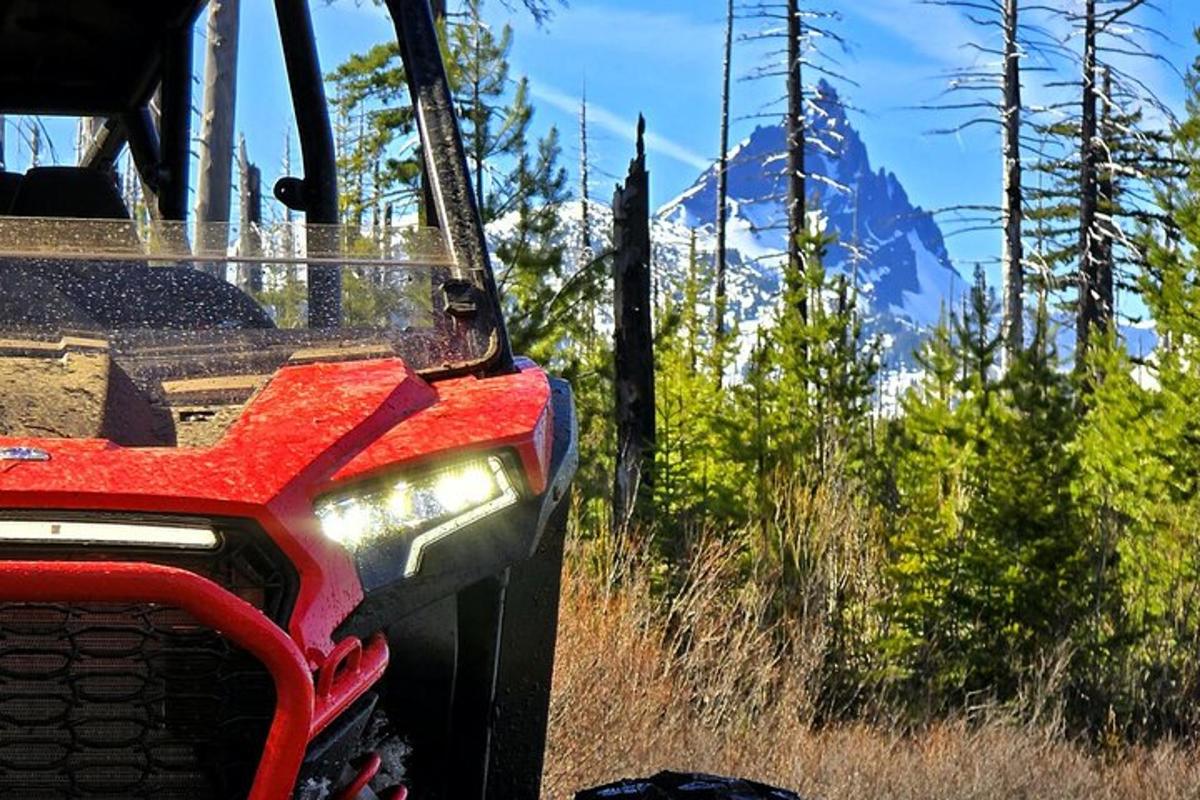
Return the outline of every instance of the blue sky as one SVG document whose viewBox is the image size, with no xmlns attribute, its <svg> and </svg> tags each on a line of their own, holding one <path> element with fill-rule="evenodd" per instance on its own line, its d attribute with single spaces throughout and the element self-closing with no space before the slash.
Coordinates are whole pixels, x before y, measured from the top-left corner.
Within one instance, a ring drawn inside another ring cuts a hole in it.
<svg viewBox="0 0 1200 800">
<path fill-rule="evenodd" d="M 630 156 L 637 113 L 648 116 L 654 203 L 659 206 L 682 192 L 717 155 L 723 0 L 574 0 L 547 26 L 539 29 L 524 13 L 509 13 L 498 0 L 488 0 L 488 13 L 496 26 L 510 21 L 514 28 L 513 73 L 530 78 L 539 132 L 556 125 L 563 134 L 564 160 L 574 174 L 578 164 L 577 112 L 585 82 L 591 106 L 591 149 L 597 172 L 593 181 L 593 196 L 606 200 Z M 843 15 L 837 27 L 850 44 L 849 52 L 838 54 L 842 70 L 853 83 L 844 93 L 857 110 L 850 116 L 866 142 L 874 166 L 896 172 L 914 202 L 932 210 L 962 203 L 996 203 L 1000 184 L 1000 158 L 996 136 L 982 128 L 955 138 L 928 134 L 948 121 L 911 107 L 935 99 L 945 84 L 945 71 L 976 58 L 963 44 L 975 33 L 959 11 L 920 4 L 918 0 L 826 0 Z M 243 0 L 242 82 L 236 126 L 250 135 L 251 153 L 269 178 L 278 174 L 286 120 L 287 90 L 269 2 Z M 370 3 L 340 0 L 332 5 L 313 2 L 324 68 L 328 70 L 346 57 L 390 35 L 388 24 Z M 1159 0 L 1160 12 L 1142 18 L 1167 32 L 1170 41 L 1154 45 L 1181 71 L 1198 50 L 1190 32 L 1200 23 L 1200 4 L 1194 0 Z M 769 120 L 755 118 L 783 91 L 778 79 L 736 82 L 734 92 L 735 142 Z M 950 237 L 951 254 L 966 273 L 972 261 L 993 261 L 999 248 L 999 235 L 987 232 Z M 1182 103 L 1182 82 L 1166 64 L 1140 65 L 1145 81 L 1177 109 Z M 763 46 L 740 42 L 735 55 L 735 73 L 742 79 L 766 59 Z M 60 154 L 71 151 L 70 128 L 50 125 Z M 739 24 L 739 35 L 752 34 L 758 27 L 746 21 Z M 20 150 L 14 156 L 11 130 L 9 161 L 21 162 Z"/>
<path fill-rule="evenodd" d="M 718 128 L 724 3 L 719 0 L 576 0 L 544 31 L 517 17 L 514 65 L 532 79 L 541 124 L 555 124 L 574 133 L 577 99 L 585 79 L 593 109 L 593 151 L 606 171 L 620 173 L 630 148 L 627 140 L 637 111 L 644 111 L 659 142 L 651 142 L 654 200 L 661 204 L 686 189 L 719 149 Z M 927 133 L 948 123 L 935 114 L 911 107 L 934 100 L 944 87 L 946 70 L 974 61 L 975 55 L 962 45 L 977 33 L 959 11 L 906 0 L 858 0 L 825 4 L 842 11 L 838 29 L 849 43 L 849 52 L 838 54 L 842 72 L 855 84 L 843 89 L 848 101 L 859 110 L 851 113 L 852 122 L 862 133 L 874 166 L 896 172 L 914 202 L 931 209 L 971 203 L 998 203 L 1001 177 L 998 138 L 985 128 L 959 136 L 938 136 Z M 1190 32 L 1200 23 L 1200 4 L 1193 0 L 1160 0 L 1160 13 L 1148 13 L 1141 19 L 1166 31 L 1171 42 L 1155 45 L 1181 71 L 1199 50 Z M 752 118 L 782 93 L 777 81 L 740 81 L 734 86 L 735 141 L 764 121 Z M 950 252 L 962 269 L 974 261 L 992 261 L 1000 249 L 998 232 L 949 237 Z M 1174 108 L 1182 108 L 1182 80 L 1164 64 L 1137 65 L 1148 83 Z M 742 43 L 735 53 L 735 74 L 744 77 L 765 59 L 762 49 Z M 758 25 L 739 22 L 739 35 L 753 34 Z"/>
</svg>

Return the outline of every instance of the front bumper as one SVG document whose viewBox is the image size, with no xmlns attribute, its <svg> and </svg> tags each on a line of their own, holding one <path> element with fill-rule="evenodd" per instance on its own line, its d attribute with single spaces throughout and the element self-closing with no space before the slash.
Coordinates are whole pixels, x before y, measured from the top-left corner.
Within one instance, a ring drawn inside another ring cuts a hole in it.
<svg viewBox="0 0 1200 800">
<path fill-rule="evenodd" d="M 362 683 L 378 677 L 387 661 L 386 645 L 379 641 L 358 652 L 340 665 L 330 663 L 327 679 L 318 681 L 323 690 L 321 699 L 302 653 L 289 637 L 258 609 L 201 576 L 176 568 L 144 563 L 43 562 L 0 562 L 0 602 L 42 603 L 153 603 L 179 608 L 257 658 L 272 676 L 276 691 L 276 709 L 247 800 L 281 800 L 289 796 L 311 737 L 352 700 Z"/>
</svg>

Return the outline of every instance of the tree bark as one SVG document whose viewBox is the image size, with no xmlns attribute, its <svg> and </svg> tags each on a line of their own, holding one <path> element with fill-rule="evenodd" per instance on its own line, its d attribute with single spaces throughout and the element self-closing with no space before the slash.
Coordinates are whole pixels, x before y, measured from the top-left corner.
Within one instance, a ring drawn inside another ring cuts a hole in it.
<svg viewBox="0 0 1200 800">
<path fill-rule="evenodd" d="M 716 276 L 715 301 L 715 326 L 718 340 L 723 340 L 726 333 L 727 271 L 728 182 L 732 54 L 735 12 L 734 0 L 728 0 L 726 14 L 720 132 L 720 149 L 717 178 L 716 240 L 715 263 Z"/>
<path fill-rule="evenodd" d="M 199 165 L 196 206 L 197 244 L 202 249 L 223 249 L 228 243 L 224 234 L 214 230 L 230 220 L 231 205 L 239 28 L 239 0 L 210 0 L 207 34 L 204 101 L 199 142 Z M 210 237 L 206 225 L 214 228 Z"/>
<path fill-rule="evenodd" d="M 1096 289 L 1099 299 L 1102 327 L 1107 330 L 1113 324 L 1115 313 L 1114 260 L 1116 197 L 1115 173 L 1111 165 L 1113 148 L 1117 133 L 1113 116 L 1113 83 L 1111 70 L 1107 66 L 1101 69 L 1103 93 L 1097 100 L 1103 111 L 1099 113 L 1099 138 L 1095 148 L 1097 152 L 1097 161 L 1103 158 L 1103 165 L 1097 162 L 1096 248 Z"/>
<path fill-rule="evenodd" d="M 41 158 L 41 127 L 35 122 L 31 128 L 29 141 L 30 155 L 30 167 L 33 168 L 40 166 Z"/>
<path fill-rule="evenodd" d="M 1076 349 L 1076 367 L 1084 366 L 1093 332 L 1104 329 L 1106 314 L 1102 304 L 1099 269 L 1101 257 L 1097 223 L 1098 194 L 1097 189 L 1098 150 L 1097 145 L 1097 97 L 1096 0 L 1085 0 L 1084 17 L 1084 50 L 1082 84 L 1082 108 L 1080 138 L 1081 155 L 1080 190 L 1080 220 Z"/>
<path fill-rule="evenodd" d="M 592 256 L 592 250 L 591 243 L 592 239 L 590 205 L 590 175 L 587 92 L 585 85 L 580 108 L 580 187 L 581 209 L 581 246 L 579 260 L 580 268 L 585 268 L 590 263 Z"/>
<path fill-rule="evenodd" d="M 1004 340 L 1005 363 L 1009 364 L 1024 347 L 1024 310 L 1023 301 L 1024 285 L 1022 233 L 1023 223 L 1023 196 L 1021 151 L 1022 109 L 1020 52 L 1018 41 L 1019 21 L 1019 0 L 1005 0 L 1003 22 L 1005 46 L 1003 121 L 1004 190 L 1002 204 L 1004 235 L 1002 259 L 1004 305 L 1002 336 Z"/>
<path fill-rule="evenodd" d="M 76 160 L 78 165 L 83 165 L 85 155 L 89 152 L 91 144 L 104 127 L 105 121 L 104 117 L 89 116 L 80 118 L 79 124 Z"/>
<path fill-rule="evenodd" d="M 616 535 L 624 534 L 638 515 L 638 498 L 641 490 L 653 487 L 653 467 L 656 432 L 654 355 L 651 307 L 652 299 L 649 185 L 644 143 L 645 120 L 639 117 L 637 157 L 632 161 L 625 186 L 618 186 L 613 202 L 614 224 L 614 341 L 617 438 L 617 455 L 614 482 L 613 528 Z"/>
<path fill-rule="evenodd" d="M 802 60 L 802 45 L 803 29 L 798 0 L 787 0 L 787 57 L 788 61 L 787 76 L 788 194 L 788 257 L 791 268 L 800 272 L 804 270 L 801 241 L 806 229 L 805 117 Z M 807 297 L 801 296 L 798 310 L 802 320 L 808 320 Z"/>
<path fill-rule="evenodd" d="M 256 257 L 261 255 L 261 233 L 262 211 L 261 170 L 249 161 L 244 137 L 240 142 L 238 155 L 239 173 L 240 251 L 243 256 Z M 239 285 L 251 293 L 260 293 L 263 288 L 261 264 L 255 263 L 243 263 L 239 271 Z"/>
<path fill-rule="evenodd" d="M 295 255 L 296 247 L 294 232 L 294 220 L 293 213 L 289 207 L 283 206 L 283 220 L 284 224 L 282 240 L 282 254 L 289 258 Z M 291 152 L 292 132 L 290 127 L 285 136 L 281 164 L 282 176 L 292 176 L 292 156 Z"/>
</svg>

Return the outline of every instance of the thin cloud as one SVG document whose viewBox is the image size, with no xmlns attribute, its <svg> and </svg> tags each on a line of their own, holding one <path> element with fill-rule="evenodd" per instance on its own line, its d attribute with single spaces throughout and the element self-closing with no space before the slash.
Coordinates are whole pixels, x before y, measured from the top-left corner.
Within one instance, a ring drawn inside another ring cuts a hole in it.
<svg viewBox="0 0 1200 800">
<path fill-rule="evenodd" d="M 960 66 L 971 60 L 971 54 L 963 50 L 961 44 L 980 39 L 980 32 L 955 8 L 933 5 L 915 7 L 911 0 L 871 0 L 871 2 L 849 4 L 848 10 L 908 44 L 912 51 L 929 61 L 947 66 Z"/>
<path fill-rule="evenodd" d="M 700 170 L 705 170 L 712 166 L 712 160 L 679 143 L 648 130 L 646 137 L 646 148 L 650 151 Z M 588 122 L 631 142 L 636 141 L 636 121 L 626 119 L 611 111 L 588 101 Z M 534 97 L 565 113 L 574 114 L 580 110 L 581 98 L 560 91 L 539 82 L 531 82 L 531 90 Z"/>
</svg>

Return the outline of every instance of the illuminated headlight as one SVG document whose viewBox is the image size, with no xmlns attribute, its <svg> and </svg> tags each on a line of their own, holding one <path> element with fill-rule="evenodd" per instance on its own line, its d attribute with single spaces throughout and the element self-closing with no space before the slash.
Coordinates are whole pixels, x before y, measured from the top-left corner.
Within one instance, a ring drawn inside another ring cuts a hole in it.
<svg viewBox="0 0 1200 800">
<path fill-rule="evenodd" d="M 325 535 L 353 553 L 384 540 L 405 536 L 410 542 L 405 569 L 405 576 L 413 576 L 420 570 L 424 549 L 466 526 L 516 503 L 519 496 L 500 459 L 491 457 L 475 460 L 401 479 L 381 487 L 323 499 L 316 504 L 315 511 Z"/>
</svg>

